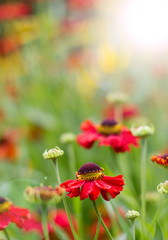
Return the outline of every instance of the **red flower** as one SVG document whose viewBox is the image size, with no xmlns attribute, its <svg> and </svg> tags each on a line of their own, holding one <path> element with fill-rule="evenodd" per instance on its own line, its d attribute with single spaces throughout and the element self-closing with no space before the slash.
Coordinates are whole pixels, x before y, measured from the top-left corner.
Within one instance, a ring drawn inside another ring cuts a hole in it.
<svg viewBox="0 0 168 240">
<path fill-rule="evenodd" d="M 0 21 L 3 20 L 7 20 L 23 17 L 26 15 L 30 14 L 32 11 L 31 7 L 28 5 L 24 3 L 13 3 L 11 4 L 5 4 L 0 6 Z"/>
<path fill-rule="evenodd" d="M 28 209 L 20 208 L 13 205 L 8 199 L 1 197 L 0 198 L 0 230 L 4 230 L 10 223 L 11 222 L 15 223 L 18 226 L 16 227 L 22 228 L 24 224 L 24 220 L 28 217 L 29 213 Z"/>
<path fill-rule="evenodd" d="M 6 131 L 0 139 L 0 160 L 6 159 L 7 160 L 12 162 L 16 161 L 18 154 L 18 149 L 17 142 L 19 138 L 20 133 L 22 133 L 18 131 L 20 130 L 15 129 L 7 131 Z"/>
<path fill-rule="evenodd" d="M 77 136 L 77 142 L 82 146 L 86 148 L 91 148 L 93 145 L 95 141 L 99 141 L 98 147 L 99 146 L 111 146 L 114 150 L 116 152 L 121 152 L 130 151 L 130 149 L 129 145 L 131 144 L 137 147 L 138 145 L 137 138 L 133 136 L 130 130 L 124 126 L 122 126 L 112 119 L 106 119 L 99 125 L 95 125 L 89 120 L 84 121 L 81 125 L 81 130 L 84 132 Z"/>
<path fill-rule="evenodd" d="M 48 215 L 48 225 L 49 235 L 50 239 L 56 240 L 57 238 L 54 231 L 53 224 L 60 227 L 64 231 L 67 233 L 71 240 L 73 237 L 69 222 L 67 215 L 64 209 L 59 209 L 57 210 L 49 210 Z M 30 218 L 29 219 L 25 219 L 24 224 L 24 230 L 28 232 L 32 231 L 36 231 L 41 235 L 43 235 L 43 230 L 41 220 L 41 215 L 40 217 L 39 213 L 32 213 Z M 73 216 L 71 214 L 71 218 L 73 222 L 73 225 L 76 226 L 76 222 Z"/>
<path fill-rule="evenodd" d="M 160 155 L 162 154 L 158 155 L 153 155 L 151 159 L 153 162 L 157 162 L 156 163 L 165 167 L 168 167 L 168 153 L 166 154 Z"/>
<path fill-rule="evenodd" d="M 139 110 L 137 106 L 132 104 L 127 104 L 121 107 L 123 108 L 121 109 L 122 113 L 122 117 L 125 121 L 126 120 L 137 117 L 139 114 Z M 108 105 L 110 106 L 106 106 L 108 107 L 104 109 L 103 115 L 107 118 L 115 118 L 115 114 L 113 105 Z"/>
<path fill-rule="evenodd" d="M 124 181 L 121 175 L 115 177 L 105 176 L 103 172 L 103 169 L 98 166 L 97 164 L 93 163 L 86 163 L 77 171 L 76 175 L 77 179 L 75 180 L 68 180 L 61 184 L 60 186 L 64 188 L 65 188 L 66 192 L 68 192 L 67 196 L 71 198 L 80 196 L 80 199 L 83 200 L 89 197 L 91 201 L 92 200 L 95 201 L 101 193 L 102 197 L 106 200 L 108 201 L 112 198 L 115 198 L 123 189 Z"/>
</svg>

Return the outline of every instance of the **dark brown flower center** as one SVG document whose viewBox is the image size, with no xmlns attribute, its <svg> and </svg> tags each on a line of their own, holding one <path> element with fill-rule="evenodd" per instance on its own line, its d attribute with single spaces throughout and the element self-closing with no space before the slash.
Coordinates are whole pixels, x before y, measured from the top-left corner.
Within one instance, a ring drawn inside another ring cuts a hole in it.
<svg viewBox="0 0 168 240">
<path fill-rule="evenodd" d="M 101 179 L 104 175 L 103 171 L 104 169 L 99 167 L 97 164 L 89 162 L 89 163 L 84 164 L 76 173 L 76 176 L 78 180 L 83 180 L 92 181 L 97 179 Z"/>
<path fill-rule="evenodd" d="M 113 119 L 105 119 L 99 126 L 98 124 L 97 131 L 100 133 L 104 135 L 117 134 L 119 134 L 121 131 L 122 126 L 119 124 Z"/>
</svg>

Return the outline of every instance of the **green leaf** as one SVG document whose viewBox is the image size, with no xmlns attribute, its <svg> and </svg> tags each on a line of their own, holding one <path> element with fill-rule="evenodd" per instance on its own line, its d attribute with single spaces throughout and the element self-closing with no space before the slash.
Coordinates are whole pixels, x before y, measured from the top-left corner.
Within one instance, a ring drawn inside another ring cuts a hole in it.
<svg viewBox="0 0 168 240">
<path fill-rule="evenodd" d="M 157 221 L 156 224 L 155 233 L 154 240 L 163 240 L 163 233 L 159 223 Z"/>
</svg>

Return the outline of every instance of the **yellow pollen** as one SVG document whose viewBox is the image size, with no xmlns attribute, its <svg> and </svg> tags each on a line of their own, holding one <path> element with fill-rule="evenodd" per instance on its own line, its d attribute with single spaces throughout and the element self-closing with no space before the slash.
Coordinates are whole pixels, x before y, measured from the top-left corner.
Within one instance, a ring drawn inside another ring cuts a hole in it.
<svg viewBox="0 0 168 240">
<path fill-rule="evenodd" d="M 114 126 L 102 125 L 101 124 L 97 126 L 97 131 L 102 134 L 108 135 L 113 134 L 118 134 L 120 133 L 122 129 L 122 125 L 118 124 L 112 125 Z"/>
<path fill-rule="evenodd" d="M 0 213 L 2 213 L 8 211 L 12 205 L 12 202 L 11 202 L 7 200 L 2 203 L 0 203 Z"/>
<path fill-rule="evenodd" d="M 76 178 L 79 180 L 83 180 L 90 181 L 97 180 L 103 178 L 104 174 L 102 171 L 104 170 L 100 170 L 98 171 L 91 172 L 85 173 L 81 173 L 77 172 L 76 174 Z"/>
</svg>

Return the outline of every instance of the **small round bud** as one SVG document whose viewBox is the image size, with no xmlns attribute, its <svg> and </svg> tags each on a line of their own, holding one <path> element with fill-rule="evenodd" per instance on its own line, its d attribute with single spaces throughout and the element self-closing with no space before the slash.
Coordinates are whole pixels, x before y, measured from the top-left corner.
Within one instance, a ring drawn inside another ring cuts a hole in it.
<svg viewBox="0 0 168 240">
<path fill-rule="evenodd" d="M 64 151 L 60 149 L 60 148 L 56 146 L 56 147 L 47 151 L 46 149 L 44 153 L 43 152 L 43 157 L 46 159 L 55 159 L 63 155 L 64 153 Z"/>
<path fill-rule="evenodd" d="M 157 187 L 157 191 L 160 193 L 168 194 L 168 181 L 167 179 L 164 183 L 160 183 Z"/>
<path fill-rule="evenodd" d="M 154 124 L 149 124 L 151 125 L 143 125 L 136 127 L 132 127 L 131 130 L 132 134 L 137 137 L 144 137 L 149 136 L 154 134 L 155 129 L 153 125 Z"/>
<path fill-rule="evenodd" d="M 59 186 L 54 189 L 53 190 L 52 186 L 41 186 L 39 187 L 27 187 L 25 190 L 24 195 L 27 200 L 31 202 L 48 202 L 52 200 L 52 202 L 56 202 L 60 201 L 61 198 L 65 190 Z"/>
<path fill-rule="evenodd" d="M 68 132 L 70 133 L 65 133 L 61 135 L 60 139 L 61 143 L 65 144 L 69 143 L 74 142 L 76 137 L 75 134 Z"/>
<path fill-rule="evenodd" d="M 131 220 L 133 220 L 141 215 L 140 214 L 140 213 L 136 211 L 132 210 L 128 210 L 128 211 L 125 216 L 127 218 Z"/>
<path fill-rule="evenodd" d="M 126 93 L 118 92 L 113 92 L 115 93 L 111 93 L 107 94 L 106 98 L 107 102 L 111 103 L 112 104 L 122 104 L 128 102 L 129 97 L 128 96 Z"/>
</svg>

